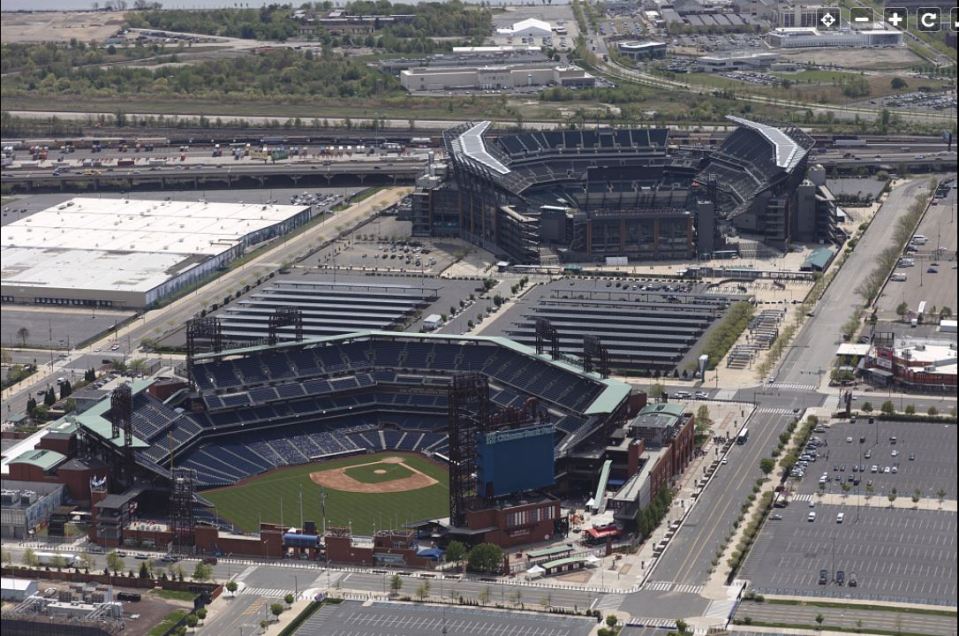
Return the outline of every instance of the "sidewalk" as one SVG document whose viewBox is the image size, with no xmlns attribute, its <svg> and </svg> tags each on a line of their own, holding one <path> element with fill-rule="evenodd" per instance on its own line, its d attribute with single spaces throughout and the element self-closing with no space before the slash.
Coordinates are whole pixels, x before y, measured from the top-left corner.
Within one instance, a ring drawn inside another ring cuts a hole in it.
<svg viewBox="0 0 959 636">
<path fill-rule="evenodd" d="M 842 506 L 853 508 L 859 506 L 871 508 L 885 508 L 930 510 L 956 513 L 959 508 L 959 501 L 952 499 L 945 499 L 941 502 L 935 498 L 920 498 L 918 502 L 913 502 L 911 493 L 899 493 L 895 500 L 891 502 L 886 495 L 874 495 L 870 497 L 863 495 L 832 493 L 819 495 L 818 493 L 814 495 L 814 499 L 818 504 Z"/>
</svg>

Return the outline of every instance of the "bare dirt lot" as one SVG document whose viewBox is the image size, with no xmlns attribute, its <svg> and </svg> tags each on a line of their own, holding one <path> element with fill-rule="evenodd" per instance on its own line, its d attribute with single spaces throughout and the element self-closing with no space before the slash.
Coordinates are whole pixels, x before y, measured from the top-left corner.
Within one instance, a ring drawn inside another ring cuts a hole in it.
<svg viewBox="0 0 959 636">
<path fill-rule="evenodd" d="M 780 51 L 783 60 L 852 69 L 877 70 L 909 68 L 920 61 L 908 48 L 873 49 L 811 49 L 785 50 Z"/>
<path fill-rule="evenodd" d="M 0 40 L 4 43 L 39 42 L 45 41 L 58 42 L 67 42 L 74 38 L 82 42 L 94 40 L 101 41 L 116 33 L 124 23 L 123 12 L 82 12 L 39 12 L 33 13 L 5 12 L 0 15 Z"/>
<path fill-rule="evenodd" d="M 401 457 L 386 457 L 378 461 L 367 464 L 356 464 L 346 467 L 314 472 L 310 474 L 310 479 L 319 486 L 341 491 L 373 494 L 411 491 L 429 487 L 439 482 L 405 463 Z M 363 466 L 373 466 L 378 464 L 401 464 L 413 474 L 408 477 L 374 483 L 364 483 L 347 474 L 347 470 Z"/>
</svg>

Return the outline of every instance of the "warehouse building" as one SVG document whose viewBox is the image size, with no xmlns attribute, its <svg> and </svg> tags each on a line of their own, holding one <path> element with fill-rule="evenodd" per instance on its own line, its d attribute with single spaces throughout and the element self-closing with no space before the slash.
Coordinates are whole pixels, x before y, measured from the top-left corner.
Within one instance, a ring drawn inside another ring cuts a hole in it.
<svg viewBox="0 0 959 636">
<path fill-rule="evenodd" d="M 742 71 L 753 71 L 770 69 L 780 56 L 776 53 L 770 52 L 736 52 L 734 53 L 724 53 L 702 56 L 693 63 L 691 70 L 695 72 L 719 72 Z"/>
<path fill-rule="evenodd" d="M 148 307 L 177 292 L 198 283 L 243 254 L 247 248 L 285 234 L 311 220 L 311 207 L 249 204 L 113 199 L 77 198 L 2 227 L 2 302 L 133 308 Z"/>
<path fill-rule="evenodd" d="M 895 47 L 903 45 L 903 35 L 900 31 L 879 29 L 856 31 L 822 32 L 814 28 L 808 27 L 781 27 L 772 30 L 766 36 L 767 43 L 771 46 L 779 48 L 814 48 L 835 47 L 856 48 Z"/>
<path fill-rule="evenodd" d="M 555 86 L 570 88 L 590 88 L 596 85 L 596 79 L 581 68 L 574 66 L 557 65 L 552 63 L 497 65 L 470 67 L 440 68 L 435 67 L 406 69 L 400 72 L 400 80 L 403 87 L 411 91 L 488 90 L 518 89 L 526 87 Z"/>
</svg>

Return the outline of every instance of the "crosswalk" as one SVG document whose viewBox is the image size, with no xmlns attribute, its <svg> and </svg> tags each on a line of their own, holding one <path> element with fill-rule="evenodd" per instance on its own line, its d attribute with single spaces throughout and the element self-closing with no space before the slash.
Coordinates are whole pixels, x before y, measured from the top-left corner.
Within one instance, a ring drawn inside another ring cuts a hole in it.
<svg viewBox="0 0 959 636">
<path fill-rule="evenodd" d="M 714 394 L 712 399 L 718 401 L 732 401 L 735 397 L 736 391 L 731 389 L 721 389 Z"/>
<path fill-rule="evenodd" d="M 275 588 L 245 587 L 238 593 L 241 595 L 254 595 L 259 597 L 277 599 L 282 599 L 288 594 L 294 594 L 293 590 Z"/>
<path fill-rule="evenodd" d="M 627 626 L 672 629 L 676 629 L 676 623 L 674 619 L 653 618 L 633 617 L 627 621 Z"/>
<path fill-rule="evenodd" d="M 813 494 L 807 493 L 800 493 L 792 495 L 792 500 L 795 502 L 805 502 L 807 503 L 813 500 Z"/>
<path fill-rule="evenodd" d="M 814 392 L 818 390 L 818 386 L 813 384 L 787 383 L 772 383 L 765 386 L 773 389 L 795 391 L 810 392 Z"/>
<path fill-rule="evenodd" d="M 794 414 L 793 410 L 786 408 L 760 407 L 755 410 L 755 413 L 760 415 L 762 414 L 789 415 Z"/>
<path fill-rule="evenodd" d="M 699 594 L 704 590 L 704 585 L 683 584 L 679 584 L 669 581 L 649 581 L 643 585 L 643 590 L 650 591 L 676 592 L 694 594 Z"/>
</svg>

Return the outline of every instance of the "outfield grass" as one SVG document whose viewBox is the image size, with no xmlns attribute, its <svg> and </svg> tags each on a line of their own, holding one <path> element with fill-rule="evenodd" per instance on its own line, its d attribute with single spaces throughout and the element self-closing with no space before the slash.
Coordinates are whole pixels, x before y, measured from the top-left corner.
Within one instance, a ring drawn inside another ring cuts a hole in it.
<svg viewBox="0 0 959 636">
<path fill-rule="evenodd" d="M 437 480 L 438 484 L 422 489 L 406 492 L 377 494 L 355 493 L 325 489 L 327 526 L 346 526 L 350 524 L 356 534 L 370 534 L 374 528 L 396 527 L 409 522 L 448 515 L 448 474 L 447 469 L 420 456 L 393 452 L 378 454 L 367 454 L 286 468 L 249 480 L 240 485 L 205 491 L 201 494 L 215 504 L 217 514 L 245 531 L 255 531 L 260 521 L 299 526 L 300 520 L 300 496 L 302 492 L 303 520 L 316 522 L 318 527 L 322 527 L 323 518 L 319 487 L 310 480 L 310 473 L 333 468 L 340 468 L 375 462 L 384 456 L 402 456 L 407 464 Z M 371 472 L 376 469 L 389 469 L 397 465 L 381 464 L 369 468 L 369 478 L 360 479 L 352 474 L 358 480 L 373 484 L 372 477 L 384 477 Z"/>
<path fill-rule="evenodd" d="M 373 484 L 391 481 L 408 477 L 413 475 L 412 471 L 400 464 L 380 463 L 366 466 L 358 466 L 343 470 L 346 474 L 359 482 Z M 378 471 L 384 471 L 379 474 Z"/>
</svg>

